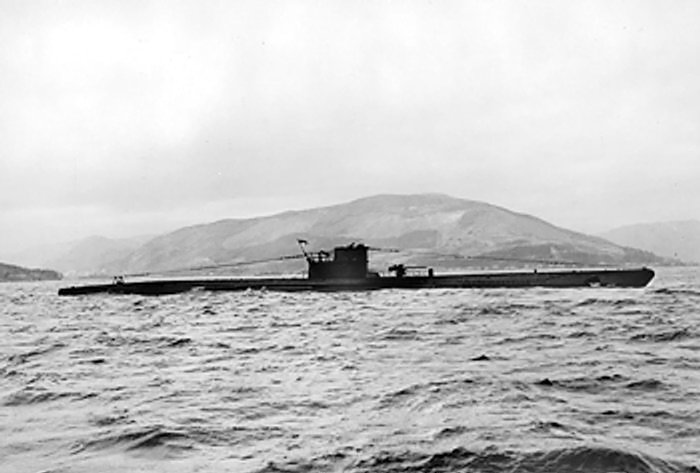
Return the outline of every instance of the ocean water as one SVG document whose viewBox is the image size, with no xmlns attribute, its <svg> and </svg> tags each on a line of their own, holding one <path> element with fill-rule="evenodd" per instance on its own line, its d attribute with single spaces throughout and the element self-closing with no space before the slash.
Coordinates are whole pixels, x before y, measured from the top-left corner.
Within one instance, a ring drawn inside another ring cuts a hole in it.
<svg viewBox="0 0 700 473">
<path fill-rule="evenodd" d="M 337 293 L 193 293 L 156 297 L 98 295 L 59 299 L 58 283 L 0 284 L 0 471 L 5 472 L 387 472 L 699 472 L 700 462 L 700 268 L 661 269 L 650 287 L 644 289 L 402 290 Z"/>
</svg>

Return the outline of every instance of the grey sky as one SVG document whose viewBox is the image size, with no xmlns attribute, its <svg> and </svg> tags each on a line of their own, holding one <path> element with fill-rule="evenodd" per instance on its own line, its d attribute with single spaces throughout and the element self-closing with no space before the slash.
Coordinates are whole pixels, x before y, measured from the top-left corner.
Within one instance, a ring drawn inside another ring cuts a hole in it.
<svg viewBox="0 0 700 473">
<path fill-rule="evenodd" d="M 694 1 L 290 1 L 113 1 L 0 1 L 0 257 L 26 245 L 91 235 L 124 236 L 168 230 L 187 224 L 335 203 L 376 193 L 438 192 L 497 204 L 571 228 L 592 231 L 643 221 L 700 218 L 700 2 Z"/>
</svg>

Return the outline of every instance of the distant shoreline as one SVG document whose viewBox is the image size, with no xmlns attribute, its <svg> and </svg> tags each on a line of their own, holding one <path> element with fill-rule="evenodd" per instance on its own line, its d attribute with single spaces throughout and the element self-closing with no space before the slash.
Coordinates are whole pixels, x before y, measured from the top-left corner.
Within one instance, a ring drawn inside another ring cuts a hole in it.
<svg viewBox="0 0 700 473">
<path fill-rule="evenodd" d="M 25 282 L 34 281 L 57 280 L 62 280 L 62 274 L 54 270 L 26 268 L 19 266 L 2 263 L 0 263 L 0 282 Z"/>
</svg>

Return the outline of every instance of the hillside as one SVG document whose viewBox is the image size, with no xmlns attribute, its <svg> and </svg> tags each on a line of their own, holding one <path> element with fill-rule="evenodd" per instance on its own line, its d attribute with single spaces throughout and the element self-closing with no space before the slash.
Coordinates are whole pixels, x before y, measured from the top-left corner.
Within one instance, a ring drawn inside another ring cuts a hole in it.
<svg viewBox="0 0 700 473">
<path fill-rule="evenodd" d="M 402 249 L 400 253 L 372 254 L 373 266 L 380 269 L 389 261 L 416 264 L 422 263 L 445 268 L 473 266 L 487 266 L 492 267 L 522 265 L 513 259 L 566 260 L 589 265 L 612 264 L 616 265 L 658 263 L 663 260 L 653 254 L 616 245 L 606 240 L 557 227 L 540 219 L 481 202 L 460 199 L 442 195 L 428 194 L 424 195 L 383 195 L 365 198 L 343 204 L 249 219 L 230 219 L 185 228 L 154 238 L 108 269 L 116 273 L 135 273 L 204 265 L 254 260 L 298 253 L 297 238 L 308 239 L 311 250 L 330 249 L 333 245 L 361 241 L 376 247 Z M 298 261 L 261 268 L 257 271 L 303 271 L 305 265 Z M 486 255 L 497 259 L 469 259 Z"/>
<path fill-rule="evenodd" d="M 631 225 L 617 228 L 600 235 L 611 241 L 621 245 L 631 246 L 649 251 L 662 256 L 679 259 L 688 263 L 700 263 L 700 221 L 696 220 L 688 221 L 660 222 Z"/>
<path fill-rule="evenodd" d="M 61 279 L 61 274 L 55 271 L 40 269 L 30 269 L 8 264 L 0 263 L 0 282 L 19 281 L 57 280 Z"/>
</svg>

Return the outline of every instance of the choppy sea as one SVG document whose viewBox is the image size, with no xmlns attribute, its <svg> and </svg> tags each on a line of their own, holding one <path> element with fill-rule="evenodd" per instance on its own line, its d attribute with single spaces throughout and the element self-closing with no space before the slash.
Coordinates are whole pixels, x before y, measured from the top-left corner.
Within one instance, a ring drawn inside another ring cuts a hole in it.
<svg viewBox="0 0 700 473">
<path fill-rule="evenodd" d="M 0 285 L 0 469 L 4 472 L 370 472 L 698 472 L 700 467 L 700 268 L 662 268 L 646 289 L 398 290 L 338 293 L 200 292 L 158 297 L 99 295 L 58 298 L 59 283 L 11 283 Z"/>
</svg>

